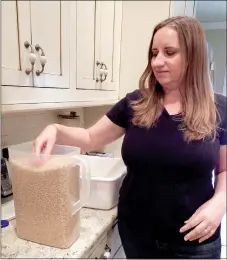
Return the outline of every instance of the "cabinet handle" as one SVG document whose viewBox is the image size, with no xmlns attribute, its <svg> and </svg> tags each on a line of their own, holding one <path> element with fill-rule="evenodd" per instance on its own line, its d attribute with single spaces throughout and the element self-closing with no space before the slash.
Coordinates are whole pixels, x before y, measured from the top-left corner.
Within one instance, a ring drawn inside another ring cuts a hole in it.
<svg viewBox="0 0 227 260">
<path fill-rule="evenodd" d="M 42 70 L 41 71 L 39 70 L 36 71 L 36 75 L 39 76 L 40 76 L 40 74 L 44 72 L 44 69 L 47 59 L 45 55 L 44 50 L 37 44 L 35 47 L 36 51 L 39 52 L 41 50 L 40 62 L 42 67 Z"/>
<path fill-rule="evenodd" d="M 108 69 L 105 63 L 101 62 L 102 63 L 98 62 L 95 64 L 98 66 L 100 66 L 100 76 L 99 80 L 97 77 L 96 82 L 100 81 L 101 83 L 105 81 L 107 77 L 108 73 Z"/>
<path fill-rule="evenodd" d="M 101 258 L 102 259 L 109 259 L 111 255 L 111 249 L 107 244 L 105 247 L 105 251 Z"/>
<path fill-rule="evenodd" d="M 98 60 L 96 63 L 97 67 L 101 64 Z M 100 80 L 100 78 L 96 78 L 96 82 L 99 82 Z M 100 71 L 100 66 L 99 68 L 99 73 Z"/>
<path fill-rule="evenodd" d="M 24 46 L 27 50 L 30 46 L 31 50 L 29 54 L 29 60 L 32 66 L 31 68 L 27 68 L 26 67 L 25 72 L 28 76 L 33 70 L 36 59 L 36 54 L 35 56 L 34 50 L 31 44 L 27 41 L 24 42 Z"/>
</svg>

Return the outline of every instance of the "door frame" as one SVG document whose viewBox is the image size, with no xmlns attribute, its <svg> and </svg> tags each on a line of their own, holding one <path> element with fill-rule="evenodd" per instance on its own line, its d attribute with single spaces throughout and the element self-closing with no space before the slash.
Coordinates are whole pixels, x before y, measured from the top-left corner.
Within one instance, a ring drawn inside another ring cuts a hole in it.
<svg viewBox="0 0 227 260">
<path fill-rule="evenodd" d="M 193 0 L 178 1 L 174 0 L 175 1 L 171 1 L 170 14 L 172 16 L 195 16 L 196 4 L 197 6 L 197 1 Z"/>
</svg>

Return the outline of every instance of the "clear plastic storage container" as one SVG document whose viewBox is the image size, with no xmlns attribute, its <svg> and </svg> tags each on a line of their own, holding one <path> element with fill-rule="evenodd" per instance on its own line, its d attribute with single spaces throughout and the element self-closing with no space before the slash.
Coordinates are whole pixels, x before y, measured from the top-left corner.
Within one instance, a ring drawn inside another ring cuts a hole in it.
<svg viewBox="0 0 227 260">
<path fill-rule="evenodd" d="M 33 154 L 32 150 L 33 144 L 32 142 L 25 142 L 27 143 L 23 143 L 11 146 L 7 149 L 9 149 L 9 155 L 10 157 L 14 157 L 19 155 L 22 154 L 22 156 L 26 154 Z M 60 145 L 55 144 L 53 148 L 52 155 L 65 155 L 69 156 L 76 155 L 80 154 L 81 150 L 79 147 L 70 146 Z"/>
<path fill-rule="evenodd" d="M 76 147 L 65 146 L 61 145 L 55 145 L 51 157 L 47 161 L 43 162 L 42 157 L 38 158 L 32 151 L 32 143 L 25 143 L 9 147 L 9 154 L 12 177 L 12 183 L 14 198 L 15 211 L 17 227 L 17 233 L 18 237 L 38 243 L 60 248 L 68 248 L 76 241 L 80 233 L 80 218 L 79 216 L 80 210 L 86 203 L 90 196 L 90 171 L 89 166 L 83 158 L 79 155 L 80 149 Z"/>
</svg>

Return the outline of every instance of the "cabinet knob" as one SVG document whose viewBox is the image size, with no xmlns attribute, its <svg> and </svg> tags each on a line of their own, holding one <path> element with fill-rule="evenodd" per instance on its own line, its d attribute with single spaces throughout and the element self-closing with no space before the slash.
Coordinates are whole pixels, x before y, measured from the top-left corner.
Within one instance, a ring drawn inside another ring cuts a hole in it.
<svg viewBox="0 0 227 260">
<path fill-rule="evenodd" d="M 108 73 L 108 70 L 106 64 L 102 62 L 98 62 L 97 60 L 96 65 L 99 66 L 99 70 L 100 78 L 96 78 L 96 82 L 99 82 L 100 80 L 101 83 L 105 81 L 107 77 Z"/>
<path fill-rule="evenodd" d="M 100 68 L 100 75 L 104 75 L 105 71 L 105 70 Z"/>
<path fill-rule="evenodd" d="M 28 57 L 31 64 L 32 65 L 31 68 L 29 68 L 25 69 L 25 73 L 28 75 L 32 72 L 35 64 L 36 58 L 36 54 L 35 56 L 34 50 L 31 44 L 27 41 L 24 43 L 24 47 L 28 50 L 29 48 L 31 49 Z"/>
<path fill-rule="evenodd" d="M 41 65 L 45 65 L 47 61 L 47 60 L 46 56 L 40 56 L 40 61 Z"/>
<path fill-rule="evenodd" d="M 39 53 L 40 50 L 41 52 L 40 59 L 40 63 L 42 67 L 42 70 L 41 71 L 39 70 L 36 71 L 36 75 L 39 76 L 40 76 L 40 74 L 44 72 L 44 68 L 47 61 L 47 59 L 45 55 L 44 51 L 40 46 L 38 43 L 35 47 L 36 51 Z"/>
<path fill-rule="evenodd" d="M 101 63 L 101 68 L 99 69 L 103 71 L 103 73 L 101 75 L 101 82 L 104 82 L 106 80 L 108 73 L 108 71 L 107 67 L 105 63 Z"/>
<path fill-rule="evenodd" d="M 99 75 L 100 73 L 100 66 L 101 64 L 98 60 L 96 63 L 97 68 L 98 66 L 99 68 Z M 99 82 L 100 80 L 101 79 L 97 77 L 96 80 L 96 82 Z M 97 74 L 98 74 L 98 73 L 97 72 Z"/>
<path fill-rule="evenodd" d="M 25 73 L 28 75 L 33 71 L 34 65 L 36 61 L 36 56 L 34 52 L 33 46 L 27 41 L 25 41 L 24 46 L 26 49 L 29 49 L 29 46 L 31 50 L 30 51 L 29 56 L 29 60 L 31 64 L 31 68 L 27 68 L 25 69 Z"/>
<path fill-rule="evenodd" d="M 31 64 L 35 64 L 36 59 L 36 55 L 34 53 L 30 53 L 29 55 L 29 59 L 31 63 Z"/>
<path fill-rule="evenodd" d="M 104 251 L 103 258 L 104 259 L 109 259 L 111 254 L 111 252 L 110 251 L 106 251 L 105 253 Z"/>
</svg>

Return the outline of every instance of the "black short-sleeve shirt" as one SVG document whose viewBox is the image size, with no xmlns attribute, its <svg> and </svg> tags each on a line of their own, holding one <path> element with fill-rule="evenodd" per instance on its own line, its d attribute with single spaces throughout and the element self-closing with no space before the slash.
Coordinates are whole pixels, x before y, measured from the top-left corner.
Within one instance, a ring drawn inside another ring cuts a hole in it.
<svg viewBox="0 0 227 260">
<path fill-rule="evenodd" d="M 157 126 L 149 129 L 144 128 L 133 125 L 131 121 L 133 113 L 131 106 L 131 100 L 137 100 L 140 96 L 140 90 L 128 94 L 108 111 L 106 115 L 112 122 L 126 130 L 122 146 L 122 157 L 127 168 L 127 174 L 123 182 L 120 192 L 118 211 L 118 217 L 126 219 L 134 228 L 139 230 L 138 226 L 146 225 L 147 237 L 151 234 L 158 238 L 169 241 L 174 238 L 183 242 L 184 235 L 179 233 L 179 229 L 184 225 L 184 221 L 188 219 L 199 207 L 213 196 L 214 192 L 214 188 L 212 184 L 212 173 L 218 162 L 220 145 L 227 145 L 226 97 L 219 94 L 215 94 L 217 109 L 220 116 L 219 129 L 219 134 L 214 142 L 208 140 L 186 143 L 183 138 L 183 134 L 178 127 L 180 123 L 164 109 L 158 121 Z M 215 234 L 209 241 L 218 236 L 220 231 L 220 226 Z"/>
</svg>

